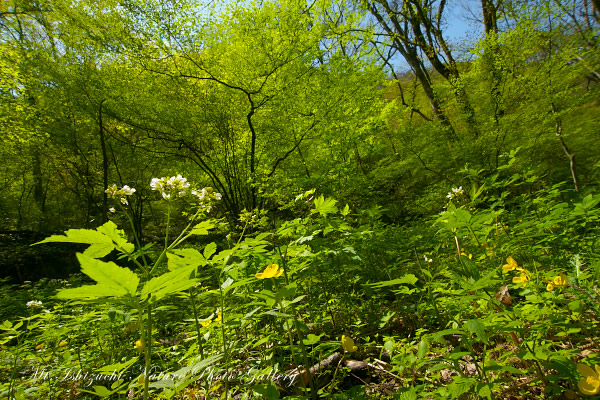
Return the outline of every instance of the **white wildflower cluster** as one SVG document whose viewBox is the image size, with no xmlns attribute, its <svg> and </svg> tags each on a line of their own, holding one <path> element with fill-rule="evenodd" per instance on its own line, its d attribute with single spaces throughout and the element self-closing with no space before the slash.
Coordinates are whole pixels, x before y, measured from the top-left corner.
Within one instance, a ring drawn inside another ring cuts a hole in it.
<svg viewBox="0 0 600 400">
<path fill-rule="evenodd" d="M 211 187 L 206 187 L 199 190 L 201 191 L 195 190 L 195 189 L 191 191 L 192 195 L 196 196 L 202 201 L 209 199 L 217 200 L 221 200 L 222 196 L 219 192 L 214 192 L 214 189 Z"/>
<path fill-rule="evenodd" d="M 153 191 L 159 191 L 164 199 L 169 200 L 172 198 L 184 196 L 186 192 L 190 185 L 187 179 L 178 174 L 177 176 L 157 178 L 152 178 L 150 185 Z"/>
<path fill-rule="evenodd" d="M 127 185 L 125 185 L 119 189 L 117 187 L 115 183 L 106 189 L 104 193 L 107 193 L 109 197 L 114 198 L 119 198 L 122 204 L 128 205 L 128 201 L 126 196 L 130 196 L 137 191 L 135 188 L 131 188 Z M 110 211 L 113 212 L 115 211 Z"/>
<path fill-rule="evenodd" d="M 221 201 L 222 197 L 221 193 L 217 192 L 211 187 L 206 187 L 199 190 L 195 189 L 191 191 L 191 194 L 197 197 L 200 201 L 200 206 L 206 213 L 210 213 L 212 209 L 214 201 Z"/>
<path fill-rule="evenodd" d="M 432 259 L 427 257 L 427 255 L 424 255 L 424 258 L 427 263 L 432 263 L 433 261 Z"/>
<path fill-rule="evenodd" d="M 456 198 L 464 193 L 462 186 L 461 186 L 457 188 L 452 188 L 452 191 L 448 193 L 446 197 L 451 200 Z"/>
<path fill-rule="evenodd" d="M 29 308 L 42 308 L 42 302 L 40 301 L 34 300 L 26 302 L 26 306 Z"/>
</svg>

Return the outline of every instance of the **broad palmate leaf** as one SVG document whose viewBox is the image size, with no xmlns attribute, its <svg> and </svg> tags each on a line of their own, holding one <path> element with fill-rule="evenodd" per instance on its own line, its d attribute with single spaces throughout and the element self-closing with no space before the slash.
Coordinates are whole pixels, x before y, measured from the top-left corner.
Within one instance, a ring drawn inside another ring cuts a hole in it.
<svg viewBox="0 0 600 400">
<path fill-rule="evenodd" d="M 167 295 L 183 291 L 195 285 L 198 281 L 193 275 L 196 269 L 196 265 L 187 265 L 189 266 L 182 267 L 149 280 L 144 286 L 141 292 L 141 298 L 144 299 L 148 296 L 150 296 L 150 302 L 156 302 Z"/>
<path fill-rule="evenodd" d="M 127 242 L 123 230 L 119 230 L 114 222 L 110 221 L 94 230 L 88 229 L 70 229 L 65 231 L 65 235 L 53 235 L 35 244 L 54 242 L 79 243 L 84 244 L 91 244 L 82 254 L 94 258 L 101 258 L 109 254 L 116 247 L 126 252 L 132 252 L 134 249 L 134 245 Z"/>
<path fill-rule="evenodd" d="M 78 252 L 77 256 L 82 268 L 82 272 L 97 282 L 97 285 L 87 285 L 77 288 L 65 289 L 58 292 L 57 297 L 61 299 L 89 299 L 103 297 L 121 297 L 127 295 L 135 295 L 139 282 L 139 278 L 134 272 L 127 268 L 121 267 L 112 262 L 104 262 Z"/>
</svg>

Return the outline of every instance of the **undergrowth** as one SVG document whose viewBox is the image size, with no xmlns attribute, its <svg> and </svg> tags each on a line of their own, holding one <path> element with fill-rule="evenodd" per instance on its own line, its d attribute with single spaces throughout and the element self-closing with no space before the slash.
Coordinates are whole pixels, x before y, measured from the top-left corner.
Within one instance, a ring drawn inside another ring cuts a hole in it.
<svg viewBox="0 0 600 400">
<path fill-rule="evenodd" d="M 191 399 L 211 398 L 307 398 L 474 399 L 589 398 L 600 393 L 599 317 L 600 313 L 598 231 L 600 195 L 574 192 L 562 184 L 544 188 L 539 177 L 513 169 L 514 153 L 496 172 L 465 170 L 461 187 L 451 188 L 437 215 L 402 226 L 382 223 L 382 208 L 361 211 L 312 191 L 300 194 L 283 208 L 297 217 L 274 223 L 263 210 L 244 211 L 233 231 L 221 220 L 209 218 L 218 207 L 221 195 L 208 188 L 194 191 L 182 176 L 152 180 L 152 188 L 161 194 L 165 210 L 165 239 L 160 243 L 142 244 L 131 227 L 128 235 L 111 221 L 94 230 L 73 229 L 40 242 L 70 242 L 90 245 L 77 256 L 83 271 L 66 280 L 2 284 L 0 389 L 2 397 L 13 399 L 158 398 Z M 136 189 L 110 187 L 107 192 L 123 205 Z M 173 221 L 184 222 L 181 232 L 172 233 Z"/>
</svg>

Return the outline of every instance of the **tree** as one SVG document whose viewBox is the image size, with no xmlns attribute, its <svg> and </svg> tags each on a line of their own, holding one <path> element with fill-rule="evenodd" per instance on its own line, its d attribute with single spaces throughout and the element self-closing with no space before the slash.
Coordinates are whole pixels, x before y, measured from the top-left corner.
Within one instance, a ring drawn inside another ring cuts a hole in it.
<svg viewBox="0 0 600 400">
<path fill-rule="evenodd" d="M 114 110 L 115 117 L 126 123 L 147 131 L 149 136 L 165 145 L 171 155 L 187 158 L 204 172 L 221 193 L 228 209 L 234 217 L 243 209 L 253 209 L 262 205 L 261 193 L 294 156 L 307 161 L 303 155 L 329 130 L 335 126 L 334 115 L 344 115 L 358 124 L 361 116 L 368 113 L 367 101 L 373 98 L 381 71 L 367 61 L 361 61 L 357 54 L 349 54 L 344 47 L 331 45 L 339 36 L 325 24 L 314 20 L 316 9 L 329 7 L 327 2 L 313 4 L 310 13 L 307 4 L 290 2 L 284 4 L 264 3 L 247 7 L 231 6 L 223 16 L 209 25 L 204 23 L 197 32 L 188 32 L 186 22 L 190 17 L 181 9 L 135 8 L 135 19 L 167 21 L 143 33 L 153 44 L 147 52 L 139 52 L 131 45 L 128 56 L 136 62 L 131 68 L 143 70 L 145 91 L 130 104 L 137 112 L 120 107 L 121 112 Z M 361 113 L 350 112 L 359 106 Z M 153 112 L 141 112 L 144 108 Z"/>
<path fill-rule="evenodd" d="M 390 40 L 389 45 L 393 47 L 400 52 L 412 69 L 419 81 L 431 105 L 435 117 L 450 128 L 448 117 L 441 110 L 441 104 L 433 88 L 432 80 L 421 55 L 425 57 L 434 70 L 446 80 L 451 86 L 456 100 L 462 111 L 462 116 L 467 123 L 470 131 L 474 136 L 479 135 L 474 111 L 461 80 L 461 75 L 451 50 L 443 35 L 443 23 L 446 1 L 416 0 L 407 0 L 396 3 L 391 3 L 386 0 L 367 1 L 366 6 L 376 19 L 378 23 Z"/>
</svg>

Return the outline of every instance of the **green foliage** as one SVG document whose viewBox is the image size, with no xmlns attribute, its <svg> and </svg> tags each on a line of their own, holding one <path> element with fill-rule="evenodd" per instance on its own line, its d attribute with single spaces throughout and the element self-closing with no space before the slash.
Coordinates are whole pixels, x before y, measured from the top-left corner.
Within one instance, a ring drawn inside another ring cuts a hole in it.
<svg viewBox="0 0 600 400">
<path fill-rule="evenodd" d="M 134 245 L 127 242 L 123 230 L 119 230 L 114 222 L 110 221 L 94 230 L 80 229 L 71 229 L 65 232 L 65 236 L 59 235 L 53 235 L 35 244 L 39 244 L 53 242 L 90 244 L 90 245 L 84 252 L 82 256 L 95 259 L 104 257 L 116 249 L 120 252 L 126 254 L 131 253 L 134 249 Z"/>
<path fill-rule="evenodd" d="M 131 391 L 165 397 L 215 391 L 225 393 L 234 388 L 254 396 L 281 398 L 283 386 L 287 392 L 339 396 L 352 377 L 343 371 L 353 358 L 375 360 L 382 369 L 371 378 L 400 387 L 397 398 L 454 398 L 462 396 L 497 398 L 507 395 L 507 382 L 526 376 L 528 384 L 519 389 L 521 395 L 530 396 L 541 391 L 555 395 L 567 390 L 577 390 L 578 377 L 573 373 L 579 349 L 559 345 L 565 340 L 581 344 L 593 337 L 600 310 L 594 286 L 599 274 L 596 239 L 599 204 L 594 193 L 579 197 L 559 186 L 528 193 L 519 189 L 536 181 L 532 175 L 514 177 L 511 170 L 518 161 L 514 152 L 497 174 L 464 170 L 474 186 L 451 190 L 445 209 L 425 223 L 402 228 L 380 224 L 378 212 L 356 213 L 349 207 L 339 210 L 334 199 L 308 191 L 290 203 L 305 211 L 304 217 L 284 221 L 275 231 L 241 235 L 227 246 L 216 243 L 177 249 L 173 246 L 198 233 L 207 234 L 217 221 L 196 222 L 194 217 L 183 232 L 158 256 L 155 267 L 136 264 L 137 272 L 79 253 L 83 273 L 97 283 L 58 291 L 58 299 L 113 298 L 124 309 L 102 311 L 102 303 L 90 303 L 87 314 L 70 316 L 70 322 L 80 334 L 97 329 L 111 345 L 100 352 L 101 371 L 118 370 L 128 377 L 109 385 L 97 384 L 85 392 L 108 397 Z M 48 314 L 35 314 L 2 325 L 4 342 L 10 343 L 13 365 L 4 374 L 28 364 L 24 351 L 45 352 L 52 350 L 55 364 L 73 362 L 59 357 L 63 341 L 84 354 L 93 336 L 78 344 L 62 329 L 49 336 L 47 329 L 58 323 L 53 314 L 62 312 L 60 306 Z M 112 238 L 110 246 L 124 248 L 123 235 L 111 222 L 96 230 L 69 231 L 66 236 L 54 235 L 46 241 L 80 241 L 92 246 L 108 241 L 97 239 L 102 231 Z M 135 352 L 143 353 L 147 368 L 157 362 L 150 354 L 161 354 L 160 368 L 172 378 L 134 374 Z M 295 370 L 280 367 L 289 363 L 315 366 L 303 387 L 290 383 Z M 323 361 L 339 352 L 341 336 L 354 337 L 352 355 L 347 354 L 330 365 Z M 233 372 L 267 368 L 281 371 L 257 382 Z M 184 335 L 184 331 L 196 334 L 167 348 L 154 341 Z M 144 259 L 138 250 L 123 253 L 126 260 Z M 130 354 L 116 363 L 106 363 L 122 349 Z M 356 382 L 346 396 L 364 396 Z M 21 337 L 19 348 L 11 343 Z M 598 363 L 590 352 L 590 364 Z M 26 322 L 33 329 L 21 330 Z M 563 232 L 556 241 L 553 233 Z M 18 385 L 8 388 L 16 393 Z"/>
<path fill-rule="evenodd" d="M 0 282 L 0 397 L 27 398 L 364 398 L 430 399 L 576 398 L 576 392 L 596 395 L 600 304 L 599 209 L 597 146 L 598 77 L 597 19 L 584 21 L 561 1 L 496 2 L 510 26 L 490 31 L 476 42 L 469 61 L 452 62 L 441 32 L 429 29 L 430 15 L 405 12 L 426 3 L 444 19 L 442 2 L 399 1 L 398 17 L 435 37 L 439 46 L 430 47 L 417 36 L 411 45 L 434 61 L 444 51 L 452 74 L 430 74 L 428 82 L 409 72 L 387 80 L 393 48 L 359 4 L 318 1 L 212 3 L 204 8 L 191 1 L 101 2 L 53 0 L 40 5 L 26 0 L 0 4 L 0 143 L 0 209 L 6 229 L 35 229 L 50 233 L 26 256 L 43 258 L 42 243 L 75 244 L 81 273 L 62 280 L 29 281 L 21 244 L 3 244 L 1 262 L 17 266 L 19 283 Z M 203 187 L 194 189 L 181 174 Z"/>
<path fill-rule="evenodd" d="M 107 297 L 116 297 L 131 296 L 135 295 L 139 281 L 138 276 L 127 268 L 120 267 L 111 262 L 103 262 L 94 258 L 78 253 L 77 257 L 81 265 L 81 271 L 83 273 L 96 281 L 97 285 L 87 285 L 79 288 L 65 289 L 58 293 L 57 297 L 64 300 L 73 299 Z"/>
</svg>

